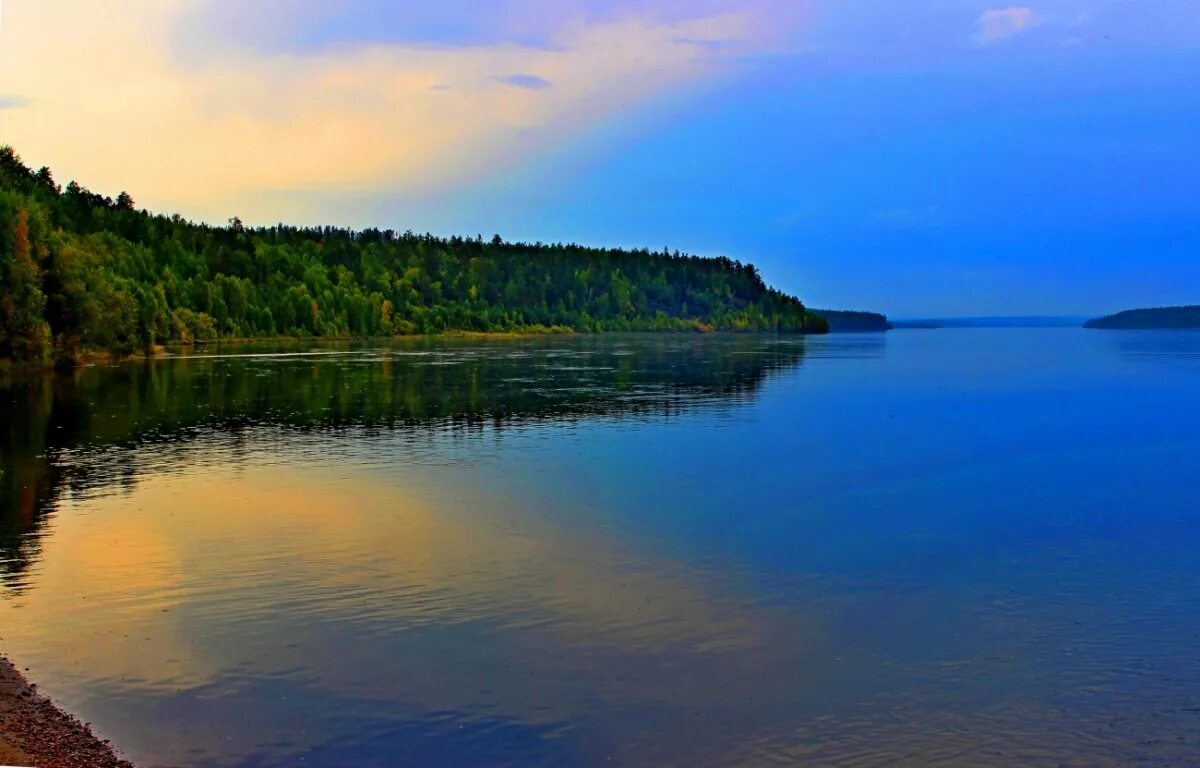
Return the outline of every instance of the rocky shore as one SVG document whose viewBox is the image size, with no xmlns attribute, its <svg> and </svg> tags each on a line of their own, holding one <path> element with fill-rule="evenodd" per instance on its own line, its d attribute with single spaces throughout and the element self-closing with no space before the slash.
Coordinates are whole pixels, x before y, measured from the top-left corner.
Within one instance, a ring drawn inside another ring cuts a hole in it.
<svg viewBox="0 0 1200 768">
<path fill-rule="evenodd" d="M 40 768 L 133 768 L 132 764 L 120 758 L 112 745 L 96 736 L 87 724 L 64 712 L 40 694 L 8 660 L 0 657 L 0 765 L 33 766 Z"/>
</svg>

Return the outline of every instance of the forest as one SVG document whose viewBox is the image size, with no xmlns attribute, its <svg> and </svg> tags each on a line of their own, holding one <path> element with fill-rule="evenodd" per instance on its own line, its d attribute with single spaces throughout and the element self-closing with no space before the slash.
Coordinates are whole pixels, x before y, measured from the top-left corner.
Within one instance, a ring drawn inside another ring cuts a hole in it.
<svg viewBox="0 0 1200 768">
<path fill-rule="evenodd" d="M 500 238 L 440 237 L 391 230 L 285 226 L 247 228 L 237 217 L 220 227 L 140 210 L 127 192 L 110 199 L 72 182 L 60 187 L 47 167 L 32 171 L 9 146 L 0 148 L 0 361 L 70 361 L 91 350 L 122 356 L 166 344 L 277 337 L 358 337 L 472 332 L 750 331 L 824 333 L 829 326 L 795 298 L 765 285 L 755 266 L 726 258 L 705 258 L 664 251 L 591 248 L 573 244 L 511 243 Z"/>
<path fill-rule="evenodd" d="M 1128 310 L 1088 321 L 1084 327 L 1093 329 L 1114 330 L 1181 330 L 1200 329 L 1200 306 L 1179 306 Z"/>
<path fill-rule="evenodd" d="M 828 322 L 830 332 L 882 332 L 891 330 L 895 327 L 889 321 L 886 316 L 879 313 L 864 311 L 854 311 L 815 309 L 809 311 Z"/>
</svg>

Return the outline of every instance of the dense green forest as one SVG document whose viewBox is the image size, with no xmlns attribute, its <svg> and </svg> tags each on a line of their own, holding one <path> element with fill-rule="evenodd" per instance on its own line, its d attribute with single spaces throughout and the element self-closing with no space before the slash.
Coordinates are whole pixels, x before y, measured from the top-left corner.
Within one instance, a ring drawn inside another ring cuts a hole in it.
<svg viewBox="0 0 1200 768">
<path fill-rule="evenodd" d="M 1182 306 L 1158 308 L 1129 310 L 1085 322 L 1086 328 L 1116 330 L 1163 329 L 1171 330 L 1200 329 L 1200 306 Z"/>
<path fill-rule="evenodd" d="M 723 258 L 700 258 L 674 253 L 505 242 L 499 238 L 438 237 L 374 229 L 358 231 L 328 227 L 245 227 L 236 218 L 220 228 L 139 210 L 127 192 L 111 200 L 72 182 L 62 189 L 47 167 L 33 172 L 10 147 L 0 148 L 0 359 L 69 359 L 90 348 L 125 354 L 161 343 L 286 336 L 368 336 L 466 331 L 574 330 L 583 332 L 689 330 L 824 332 L 828 326 L 794 298 L 766 286 L 754 266 Z"/>
<path fill-rule="evenodd" d="M 892 330 L 893 326 L 885 315 L 874 312 L 812 309 L 811 312 L 826 321 L 831 332 L 882 332 Z"/>
</svg>

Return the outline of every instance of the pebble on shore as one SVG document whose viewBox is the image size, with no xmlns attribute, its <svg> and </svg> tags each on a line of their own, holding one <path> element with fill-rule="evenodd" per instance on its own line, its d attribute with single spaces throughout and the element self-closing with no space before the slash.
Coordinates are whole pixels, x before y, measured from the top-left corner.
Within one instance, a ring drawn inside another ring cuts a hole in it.
<svg viewBox="0 0 1200 768">
<path fill-rule="evenodd" d="M 130 762 L 120 758 L 112 745 L 96 736 L 87 725 L 61 710 L 35 689 L 7 659 L 0 657 L 0 765 L 35 766 L 39 768 L 134 768 Z"/>
</svg>

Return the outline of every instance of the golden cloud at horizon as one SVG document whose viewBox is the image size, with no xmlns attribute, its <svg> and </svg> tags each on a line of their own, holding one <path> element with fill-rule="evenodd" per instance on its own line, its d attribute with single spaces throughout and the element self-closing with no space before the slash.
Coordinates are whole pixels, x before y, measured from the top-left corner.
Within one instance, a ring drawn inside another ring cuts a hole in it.
<svg viewBox="0 0 1200 768">
<path fill-rule="evenodd" d="M 220 220 L 235 213 L 257 222 L 293 213 L 280 199 L 289 193 L 390 191 L 404 196 L 434 192 L 503 170 L 547 146 L 673 86 L 706 78 L 762 40 L 762 18 L 750 9 L 672 22 L 637 15 L 599 24 L 569 24 L 556 33 L 554 47 L 533 47 L 508 43 L 441 48 L 402 44 L 374 44 L 304 52 L 266 53 L 231 47 L 192 62 L 174 54 L 172 43 L 195 0 L 130 0 L 117 4 L 78 0 L 18 0 L 8 3 L 0 40 L 0 95 L 20 105 L 0 111 L 0 142 L 13 144 L 31 165 L 50 165 L 60 182 L 73 179 L 105 195 L 128 189 L 142 206 Z"/>
</svg>

